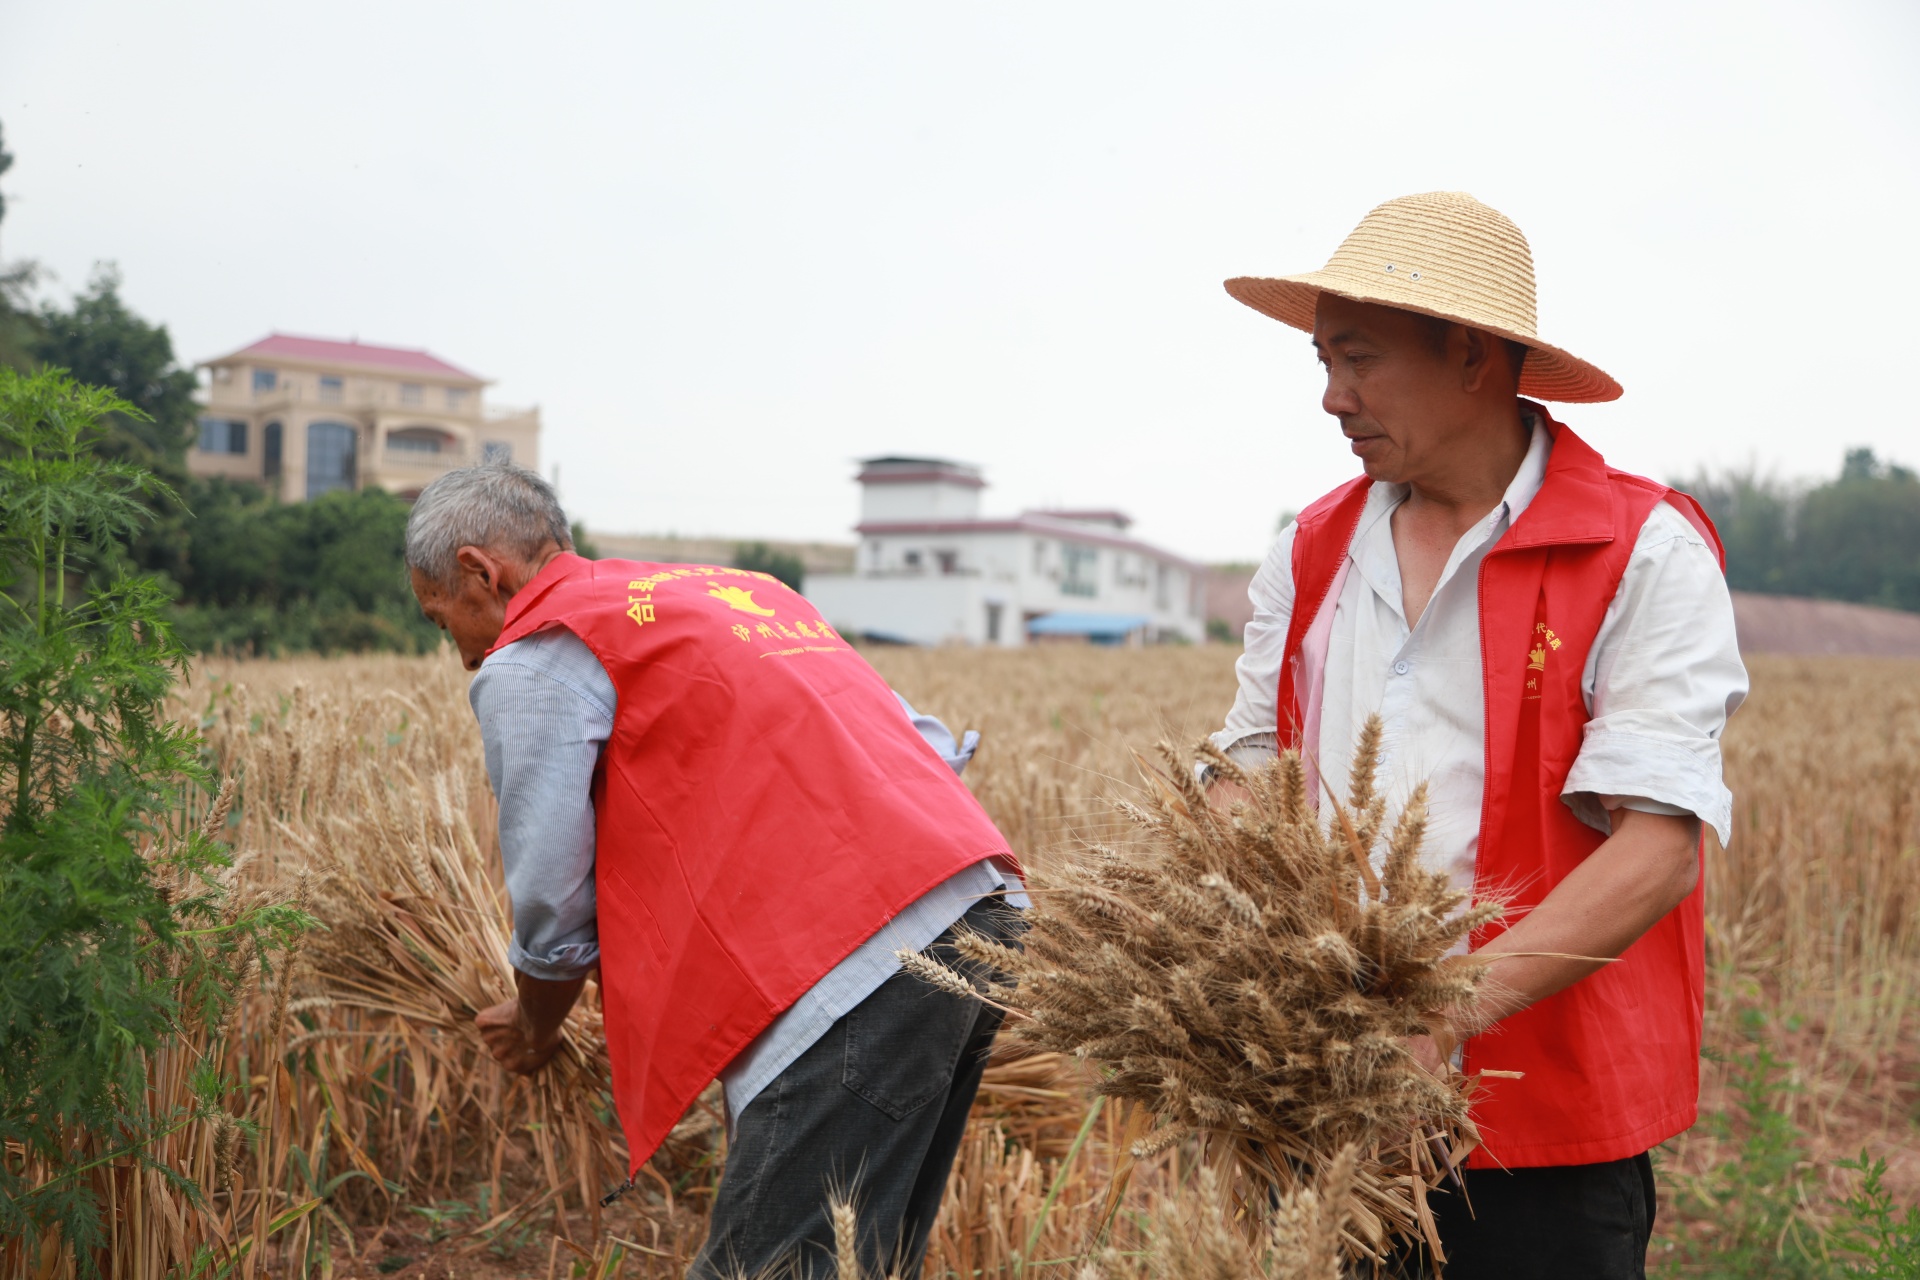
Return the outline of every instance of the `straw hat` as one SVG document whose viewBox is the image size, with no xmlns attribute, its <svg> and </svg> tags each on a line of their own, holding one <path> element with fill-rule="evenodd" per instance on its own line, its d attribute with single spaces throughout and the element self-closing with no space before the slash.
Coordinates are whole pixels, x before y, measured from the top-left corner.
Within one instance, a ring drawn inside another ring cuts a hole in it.
<svg viewBox="0 0 1920 1280">
<path fill-rule="evenodd" d="M 1362 220 L 1320 271 L 1277 278 L 1241 277 L 1225 281 L 1226 290 L 1241 302 L 1297 329 L 1312 332 L 1317 298 L 1321 292 L 1440 317 L 1520 342 L 1530 349 L 1520 374 L 1518 392 L 1533 398 L 1565 402 L 1601 402 L 1620 398 L 1623 387 L 1603 370 L 1537 338 L 1535 284 L 1530 248 L 1517 226 L 1505 216 L 1462 192 L 1437 192 L 1396 198 L 1377 207 Z"/>
</svg>

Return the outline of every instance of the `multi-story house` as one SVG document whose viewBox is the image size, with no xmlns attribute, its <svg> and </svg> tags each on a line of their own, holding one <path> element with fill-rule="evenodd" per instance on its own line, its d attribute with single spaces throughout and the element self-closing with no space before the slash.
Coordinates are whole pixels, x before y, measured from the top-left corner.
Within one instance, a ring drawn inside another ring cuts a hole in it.
<svg viewBox="0 0 1920 1280">
<path fill-rule="evenodd" d="M 202 364 L 209 377 L 198 439 L 187 458 L 190 472 L 256 481 L 290 502 L 307 499 L 332 490 L 377 486 L 410 498 L 443 471 L 500 456 L 537 470 L 540 426 L 538 409 L 504 409 L 484 404 L 485 380 L 424 351 L 277 334 Z"/>
<path fill-rule="evenodd" d="M 1128 536 L 1129 517 L 1110 510 L 1037 510 L 1002 518 L 980 515 L 980 495 L 986 484 L 977 468 L 941 459 L 887 457 L 865 460 L 858 476 L 862 497 L 855 568 L 848 574 L 808 574 L 805 593 L 828 620 L 847 632 L 920 644 L 962 642 L 1013 647 L 1052 636 L 1110 643 L 1204 639 L 1204 568 L 1178 555 Z"/>
</svg>

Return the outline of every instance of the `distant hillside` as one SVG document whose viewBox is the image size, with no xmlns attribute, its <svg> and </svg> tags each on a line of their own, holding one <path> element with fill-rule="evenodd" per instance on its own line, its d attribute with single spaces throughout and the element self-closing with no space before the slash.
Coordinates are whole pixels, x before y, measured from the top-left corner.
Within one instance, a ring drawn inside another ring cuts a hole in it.
<svg viewBox="0 0 1920 1280">
<path fill-rule="evenodd" d="M 1920 658 L 1920 614 L 1859 604 L 1733 591 L 1737 629 L 1743 654 L 1846 655 Z"/>
<path fill-rule="evenodd" d="M 617 534 L 590 530 L 587 536 L 602 557 L 664 563 L 731 564 L 739 546 L 761 539 L 693 538 L 644 534 Z M 773 552 L 798 556 L 807 573 L 844 573 L 853 570 L 856 547 L 851 544 L 766 541 L 765 545 Z"/>
<path fill-rule="evenodd" d="M 1866 605 L 1736 590 L 1732 592 L 1738 637 L 1744 654 L 1843 655 L 1920 658 L 1920 614 Z M 1245 593 L 1254 571 L 1247 566 L 1216 566 L 1209 570 L 1207 590 L 1208 620 L 1219 619 L 1235 637 L 1241 635 L 1253 611 Z"/>
</svg>

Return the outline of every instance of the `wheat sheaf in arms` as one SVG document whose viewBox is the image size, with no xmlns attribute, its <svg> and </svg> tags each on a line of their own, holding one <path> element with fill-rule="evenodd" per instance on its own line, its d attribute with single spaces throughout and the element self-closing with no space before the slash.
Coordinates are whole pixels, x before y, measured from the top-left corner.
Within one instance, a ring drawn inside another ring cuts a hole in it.
<svg viewBox="0 0 1920 1280">
<path fill-rule="evenodd" d="M 1422 1237 L 1437 1248 L 1424 1198 L 1479 1139 L 1467 1112 L 1473 1081 L 1423 1070 L 1404 1043 L 1476 996 L 1487 963 L 1451 952 L 1477 927 L 1501 916 L 1498 903 L 1472 905 L 1444 874 L 1423 867 L 1419 853 L 1426 820 L 1425 786 L 1416 789 L 1388 827 L 1385 797 L 1374 788 L 1382 728 L 1376 716 L 1360 733 L 1347 795 L 1311 807 L 1301 758 L 1290 751 L 1259 772 L 1243 769 L 1208 743 L 1184 753 L 1162 744 L 1160 767 L 1141 760 L 1143 793 L 1118 805 L 1142 836 L 1125 847 L 1089 846 L 1036 867 L 1024 950 L 969 936 L 958 945 L 963 956 L 1007 976 L 978 993 L 1010 1010 L 1009 1032 L 1034 1049 L 1071 1052 L 1098 1068 L 1100 1092 L 1143 1109 L 1155 1123 L 1132 1150 L 1139 1160 L 1195 1134 L 1220 1172 L 1241 1184 L 1250 1231 L 1268 1207 L 1280 1214 L 1338 1165 L 1346 1200 L 1340 1214 L 1343 1246 L 1352 1259 L 1381 1257 L 1397 1235 Z M 1247 789 L 1250 798 L 1222 813 L 1194 777 L 1193 758 Z M 968 979 L 924 956 L 911 956 L 909 968 L 953 991 Z"/>
</svg>

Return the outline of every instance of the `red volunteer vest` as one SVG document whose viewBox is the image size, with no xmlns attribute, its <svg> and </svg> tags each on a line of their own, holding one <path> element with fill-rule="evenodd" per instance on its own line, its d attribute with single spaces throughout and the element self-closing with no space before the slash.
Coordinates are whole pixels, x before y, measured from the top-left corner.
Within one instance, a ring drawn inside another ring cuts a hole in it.
<svg viewBox="0 0 1920 1280">
<path fill-rule="evenodd" d="M 1010 857 L 1006 843 L 960 779 L 916 732 L 883 679 L 797 594 L 767 575 L 732 569 L 584 559 L 564 553 L 513 598 L 496 648 L 554 625 L 574 631 L 601 660 L 617 692 L 616 720 L 593 783 L 597 826 L 596 886 L 605 1020 L 616 1104 L 636 1172 L 703 1088 L 779 1014 L 904 907 L 958 871 L 991 856 Z"/>
<path fill-rule="evenodd" d="M 1691 497 L 1612 468 L 1579 437 L 1532 404 L 1556 437 L 1542 489 L 1520 518 L 1484 557 L 1478 578 L 1485 720 L 1485 774 L 1474 897 L 1497 896 L 1510 903 L 1506 920 L 1475 932 L 1476 949 L 1518 921 L 1606 838 L 1574 816 L 1560 797 L 1590 717 L 1580 689 L 1585 662 L 1645 520 L 1662 499 L 1675 505 L 1720 552 L 1717 532 Z M 1486 1080 L 1472 1110 L 1485 1142 L 1469 1159 L 1474 1167 L 1524 1167 L 1602 1162 L 1633 1156 L 1690 1127 L 1696 1118 L 1704 977 L 1702 892 L 1697 889 L 1610 965 L 1467 1042 L 1464 1069 L 1524 1072 L 1522 1080 Z M 1302 643 L 1351 545 L 1371 482 L 1362 476 L 1313 503 L 1299 516 L 1292 558 L 1295 600 L 1278 688 L 1282 747 L 1298 747 L 1304 712 L 1298 672 Z"/>
</svg>

